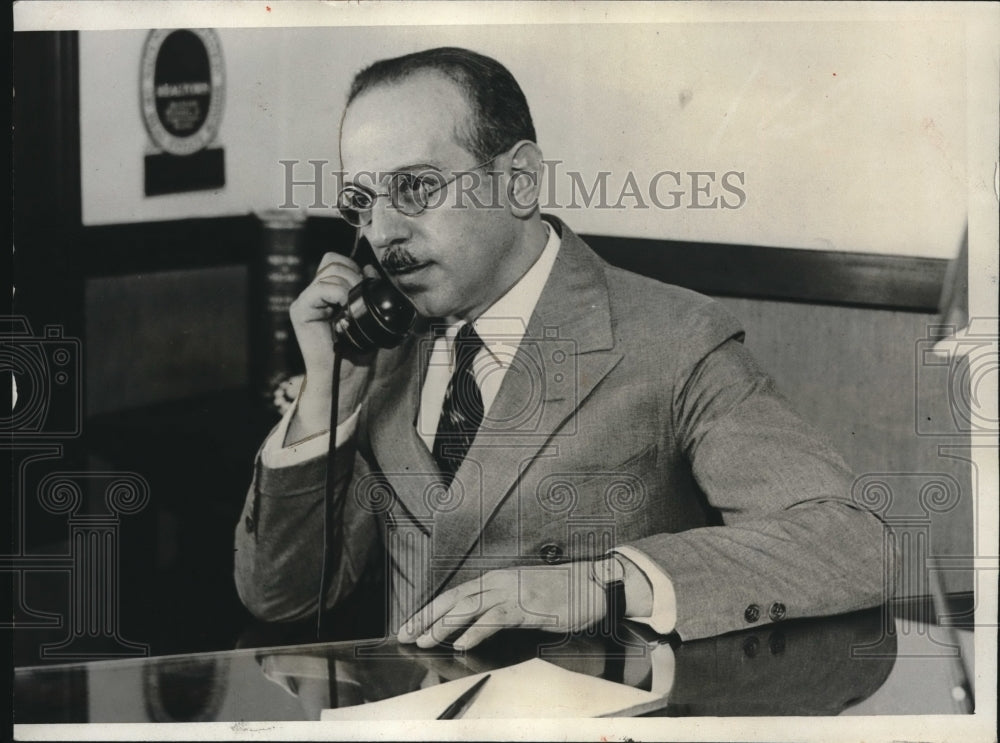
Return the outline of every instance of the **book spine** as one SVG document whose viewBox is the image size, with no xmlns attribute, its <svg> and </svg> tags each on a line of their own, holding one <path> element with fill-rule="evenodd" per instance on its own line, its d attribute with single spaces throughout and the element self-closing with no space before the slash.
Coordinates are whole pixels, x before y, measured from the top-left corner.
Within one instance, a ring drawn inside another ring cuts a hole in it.
<svg viewBox="0 0 1000 743">
<path fill-rule="evenodd" d="M 304 217 L 298 212 L 258 214 L 261 221 L 261 239 L 255 262 L 251 300 L 254 305 L 251 345 L 251 376 L 255 395 L 264 403 L 273 405 L 277 388 L 290 377 L 302 372 L 303 362 L 295 340 L 289 313 L 289 307 L 305 286 Z"/>
</svg>

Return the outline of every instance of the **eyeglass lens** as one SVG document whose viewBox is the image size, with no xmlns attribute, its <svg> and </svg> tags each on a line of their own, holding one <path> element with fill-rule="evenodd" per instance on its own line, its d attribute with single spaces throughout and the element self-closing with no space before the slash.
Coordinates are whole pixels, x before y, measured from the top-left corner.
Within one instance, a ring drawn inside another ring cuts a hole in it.
<svg viewBox="0 0 1000 743">
<path fill-rule="evenodd" d="M 392 174 L 384 193 L 379 193 L 354 185 L 345 187 L 338 196 L 337 207 L 344 219 L 356 227 L 368 224 L 371 219 L 371 211 L 378 197 L 386 196 L 393 208 L 409 216 L 414 216 L 422 212 L 426 207 L 429 196 L 440 187 L 441 179 L 439 174 L 433 173 L 413 174 L 404 172 Z"/>
</svg>

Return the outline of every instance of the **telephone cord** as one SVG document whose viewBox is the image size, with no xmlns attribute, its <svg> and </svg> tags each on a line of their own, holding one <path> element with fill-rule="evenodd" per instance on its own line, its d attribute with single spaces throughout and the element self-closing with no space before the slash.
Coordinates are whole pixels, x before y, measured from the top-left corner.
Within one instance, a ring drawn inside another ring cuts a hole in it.
<svg viewBox="0 0 1000 743">
<path fill-rule="evenodd" d="M 322 640 L 325 596 L 329 588 L 329 581 L 339 568 L 339 555 L 338 545 L 342 540 L 338 538 L 339 528 L 342 524 L 343 498 L 336 498 L 336 432 L 338 421 L 339 398 L 342 355 L 335 345 L 331 389 L 330 432 L 326 463 L 326 478 L 324 504 L 323 549 L 317 612 L 316 638 Z"/>
</svg>

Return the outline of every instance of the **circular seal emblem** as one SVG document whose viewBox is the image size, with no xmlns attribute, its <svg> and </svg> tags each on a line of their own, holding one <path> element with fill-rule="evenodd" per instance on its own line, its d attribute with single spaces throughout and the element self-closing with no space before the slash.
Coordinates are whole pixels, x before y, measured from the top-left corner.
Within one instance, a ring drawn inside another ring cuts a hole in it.
<svg viewBox="0 0 1000 743">
<path fill-rule="evenodd" d="M 145 41 L 141 61 L 140 96 L 143 121 L 152 141 L 166 153 L 183 156 L 195 153 L 209 145 L 216 136 L 222 115 L 224 99 L 224 73 L 220 42 L 217 33 L 210 29 L 151 30 Z"/>
</svg>

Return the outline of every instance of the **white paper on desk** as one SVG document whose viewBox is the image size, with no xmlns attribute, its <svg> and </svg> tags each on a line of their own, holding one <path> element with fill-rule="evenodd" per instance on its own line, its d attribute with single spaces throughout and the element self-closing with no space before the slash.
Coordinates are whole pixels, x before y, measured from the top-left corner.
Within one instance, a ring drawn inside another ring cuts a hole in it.
<svg viewBox="0 0 1000 743">
<path fill-rule="evenodd" d="M 534 718 L 580 718 L 636 714 L 653 709 L 663 701 L 661 696 L 610 681 L 570 671 L 540 659 L 534 659 L 491 672 L 490 677 L 461 719 Z M 384 700 L 349 707 L 322 710 L 320 719 L 346 721 L 403 720 L 435 719 L 466 690 L 485 674 L 478 674 Z"/>
</svg>

